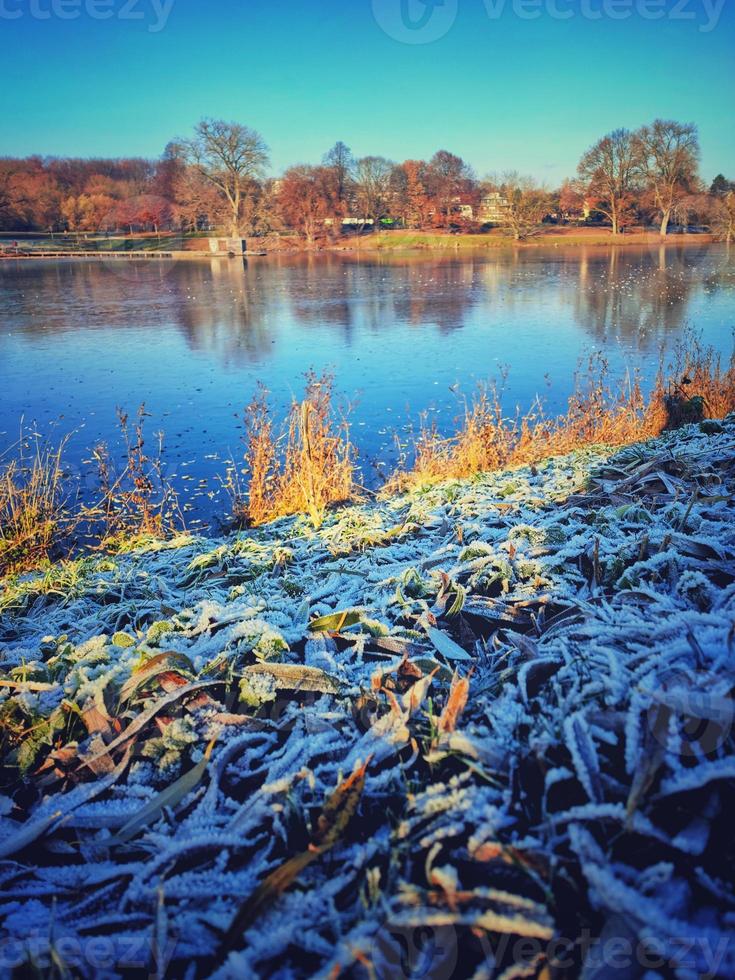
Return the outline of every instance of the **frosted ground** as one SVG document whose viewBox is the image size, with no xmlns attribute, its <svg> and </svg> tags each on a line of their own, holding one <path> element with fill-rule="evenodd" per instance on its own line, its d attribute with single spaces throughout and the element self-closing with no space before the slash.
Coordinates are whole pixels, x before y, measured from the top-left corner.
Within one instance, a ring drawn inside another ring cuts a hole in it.
<svg viewBox="0 0 735 980">
<path fill-rule="evenodd" d="M 42 976 L 392 977 L 603 976 L 608 950 L 628 958 L 631 976 L 735 976 L 733 657 L 735 638 L 735 417 L 618 451 L 588 450 L 539 465 L 335 510 L 317 533 L 298 517 L 218 540 L 184 537 L 112 557 L 98 556 L 10 582 L 0 596 L 0 708 L 3 762 L 0 804 L 0 971 L 36 966 Z"/>
</svg>

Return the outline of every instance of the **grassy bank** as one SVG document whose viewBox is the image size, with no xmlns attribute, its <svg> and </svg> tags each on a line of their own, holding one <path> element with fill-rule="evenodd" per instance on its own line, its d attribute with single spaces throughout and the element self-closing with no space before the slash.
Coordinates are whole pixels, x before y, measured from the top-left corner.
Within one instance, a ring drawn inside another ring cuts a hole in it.
<svg viewBox="0 0 735 980">
<path fill-rule="evenodd" d="M 615 237 L 607 228 L 560 228 L 550 226 L 541 228 L 519 241 L 501 227 L 485 233 L 457 234 L 441 231 L 382 231 L 342 237 L 331 243 L 309 247 L 295 235 L 273 235 L 249 240 L 252 248 L 274 254 L 308 252 L 316 250 L 339 251 L 395 251 L 428 250 L 446 251 L 471 249 L 560 247 L 585 245 L 592 246 L 700 246 L 711 243 L 715 240 L 712 234 L 669 234 L 664 243 L 656 232 L 631 231 Z M 209 258 L 208 238 L 202 234 L 174 236 L 168 233 L 125 236 L 105 236 L 91 233 L 47 236 L 35 235 L 24 240 L 17 252 L 21 257 L 33 257 L 35 252 L 44 253 L 42 258 L 53 259 L 53 253 L 67 254 L 74 251 L 80 254 L 107 252 L 114 254 L 131 251 L 172 252 L 179 258 L 185 252 L 193 257 Z M 12 259 L 17 254 L 10 240 L 0 241 L 0 258 Z"/>
<path fill-rule="evenodd" d="M 6 582 L 0 598 L 0 917 L 18 972 L 88 976 L 131 972 L 165 975 L 382 977 L 406 975 L 406 947 L 436 976 L 575 976 L 610 951 L 668 975 L 732 975 L 735 970 L 733 875 L 732 621 L 735 610 L 735 417 L 692 426 L 619 451 L 593 446 L 537 465 L 410 489 L 404 494 L 327 513 L 319 530 L 299 516 L 216 540 L 180 537 L 112 556 L 90 557 Z"/>
<path fill-rule="evenodd" d="M 349 239 L 334 246 L 339 249 L 345 246 L 362 250 L 407 250 L 416 249 L 439 250 L 475 249 L 518 247 L 525 248 L 572 246 L 621 246 L 697 245 L 710 244 L 715 240 L 710 234 L 687 235 L 683 234 L 671 234 L 663 243 L 657 233 L 636 231 L 613 237 L 609 229 L 558 229 L 552 226 L 538 231 L 518 242 L 508 232 L 499 228 L 487 233 L 467 234 L 453 234 L 446 232 L 383 231 L 367 235 L 359 239 Z"/>
</svg>

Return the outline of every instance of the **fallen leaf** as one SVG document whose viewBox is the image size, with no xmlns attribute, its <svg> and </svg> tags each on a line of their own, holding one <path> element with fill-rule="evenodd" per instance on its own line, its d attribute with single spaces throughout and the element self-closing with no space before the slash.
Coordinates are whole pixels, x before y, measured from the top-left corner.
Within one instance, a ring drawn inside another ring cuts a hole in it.
<svg viewBox="0 0 735 980">
<path fill-rule="evenodd" d="M 197 786 L 206 771 L 216 741 L 214 737 L 209 743 L 201 760 L 191 769 L 153 798 L 125 824 L 114 838 L 109 843 L 115 845 L 127 842 L 146 826 L 156 820 L 165 808 L 174 808 Z"/>
<path fill-rule="evenodd" d="M 469 661 L 473 658 L 444 632 L 434 627 L 427 627 L 427 634 L 438 652 L 447 659 L 454 660 Z"/>
</svg>

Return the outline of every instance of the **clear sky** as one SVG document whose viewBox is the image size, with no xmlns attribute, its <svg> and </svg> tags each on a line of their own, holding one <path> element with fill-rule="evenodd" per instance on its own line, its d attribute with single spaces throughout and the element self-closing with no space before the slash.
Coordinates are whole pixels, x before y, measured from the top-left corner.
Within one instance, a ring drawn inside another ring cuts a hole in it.
<svg viewBox="0 0 735 980">
<path fill-rule="evenodd" d="M 658 116 L 699 123 L 703 173 L 708 179 L 721 171 L 735 180 L 735 2 L 731 0 L 428 0 L 305 0 L 0 0 L 0 155 L 159 155 L 170 138 L 187 133 L 202 115 L 238 120 L 259 130 L 270 146 L 274 173 L 295 162 L 315 162 L 339 138 L 358 155 L 381 154 L 395 159 L 426 158 L 441 146 L 464 156 L 479 173 L 515 168 L 553 184 L 574 171 L 580 154 L 598 137 L 619 125 L 633 128 Z"/>
</svg>

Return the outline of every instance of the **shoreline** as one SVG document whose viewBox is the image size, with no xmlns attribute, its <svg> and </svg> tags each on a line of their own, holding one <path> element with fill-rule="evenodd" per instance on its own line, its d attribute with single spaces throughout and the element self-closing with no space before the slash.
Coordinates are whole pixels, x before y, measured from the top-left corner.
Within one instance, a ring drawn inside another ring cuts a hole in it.
<svg viewBox="0 0 735 980">
<path fill-rule="evenodd" d="M 0 704 L 6 726 L 0 852 L 14 885 L 4 898 L 5 932 L 24 949 L 31 919 L 39 935 L 80 944 L 106 940 L 114 967 L 131 937 L 164 928 L 176 970 L 193 961 L 206 976 L 225 961 L 240 975 L 338 973 L 394 962 L 392 938 L 417 929 L 441 929 L 443 954 L 479 968 L 499 938 L 532 945 L 542 962 L 551 943 L 567 941 L 576 973 L 588 968 L 582 936 L 610 936 L 610 923 L 626 916 L 622 934 L 635 958 L 650 943 L 670 963 L 681 936 L 690 936 L 696 972 L 707 972 L 705 941 L 719 958 L 714 973 L 735 973 L 731 893 L 720 886 L 732 873 L 717 842 L 729 833 L 733 756 L 730 648 L 735 584 L 735 415 L 721 422 L 695 425 L 623 449 L 589 448 L 552 460 L 332 510 L 318 532 L 296 517 L 217 539 L 184 536 L 114 556 L 87 557 L 20 580 L 0 593 Z M 326 941 L 308 949 L 311 967 L 304 972 L 305 938 L 318 932 Z M 69 864 L 69 850 L 87 856 L 87 864 Z"/>
<path fill-rule="evenodd" d="M 671 234 L 663 241 L 657 233 L 636 233 L 614 237 L 604 234 L 576 235 L 544 234 L 517 241 L 507 236 L 457 234 L 381 232 L 377 241 L 367 237 L 356 244 L 353 239 L 310 247 L 305 244 L 251 250 L 243 253 L 242 258 L 343 253 L 353 255 L 392 252 L 442 253 L 455 252 L 593 247 L 597 248 L 666 247 L 697 247 L 720 244 L 712 234 Z M 77 251 L 72 249 L 57 253 L 47 252 L 17 255 L 0 253 L 0 261 L 51 261 L 63 259 L 85 259 L 103 261 L 114 259 L 174 261 L 220 258 L 238 258 L 242 256 L 224 252 L 214 253 L 203 250 L 157 250 Z"/>
<path fill-rule="evenodd" d="M 544 234 L 521 240 L 493 235 L 433 235 L 429 232 L 423 236 L 427 241 L 421 242 L 422 234 L 395 233 L 397 237 L 420 239 L 413 245 L 391 242 L 392 233 L 384 233 L 384 239 L 369 245 L 364 250 L 362 246 L 348 246 L 337 244 L 318 250 L 331 251 L 396 251 L 412 249 L 419 251 L 477 250 L 506 249 L 561 248 L 596 247 L 669 246 L 718 244 L 712 234 L 683 234 L 669 235 L 664 241 L 655 233 L 639 233 L 614 237 L 604 234 L 574 235 Z"/>
</svg>

